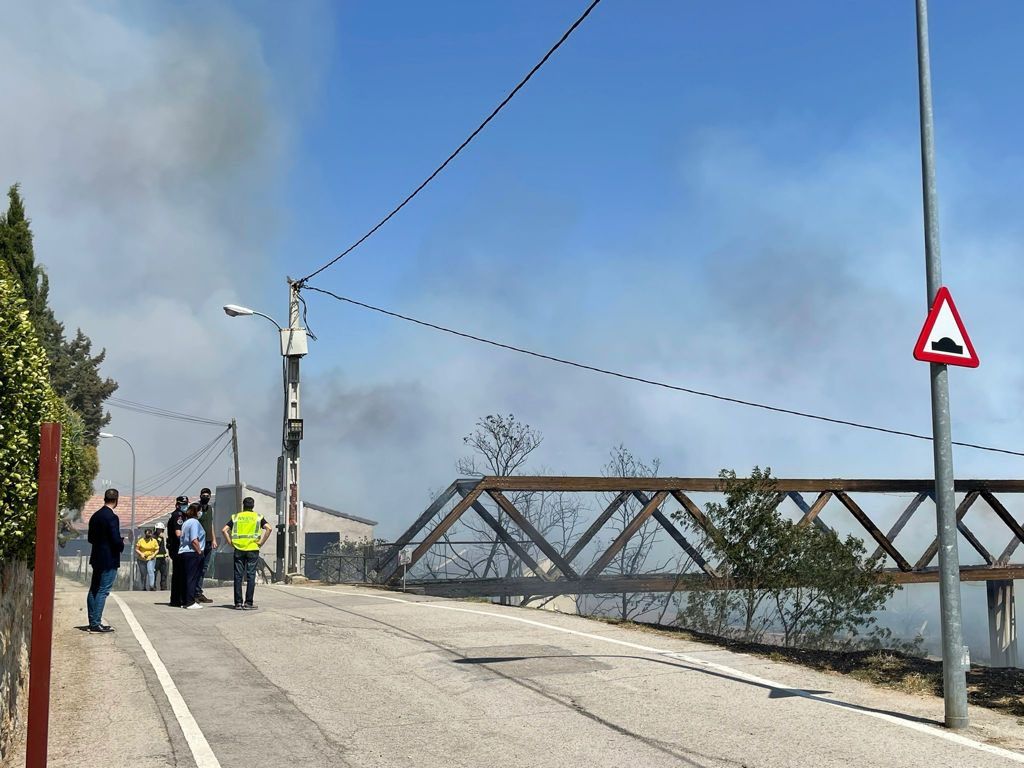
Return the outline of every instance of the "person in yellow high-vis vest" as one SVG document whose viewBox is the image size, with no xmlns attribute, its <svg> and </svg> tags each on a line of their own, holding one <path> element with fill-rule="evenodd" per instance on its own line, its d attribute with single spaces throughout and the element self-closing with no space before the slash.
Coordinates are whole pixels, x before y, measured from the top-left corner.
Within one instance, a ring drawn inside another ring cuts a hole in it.
<svg viewBox="0 0 1024 768">
<path fill-rule="evenodd" d="M 234 609 L 239 610 L 253 610 L 255 606 L 253 602 L 257 567 L 260 549 L 272 532 L 272 527 L 261 515 L 254 511 L 255 501 L 252 497 L 243 498 L 242 511 L 232 516 L 230 522 L 224 525 L 222 530 L 225 540 L 230 542 L 234 550 Z M 242 587 L 243 575 L 247 582 L 244 603 L 242 597 Z"/>
</svg>

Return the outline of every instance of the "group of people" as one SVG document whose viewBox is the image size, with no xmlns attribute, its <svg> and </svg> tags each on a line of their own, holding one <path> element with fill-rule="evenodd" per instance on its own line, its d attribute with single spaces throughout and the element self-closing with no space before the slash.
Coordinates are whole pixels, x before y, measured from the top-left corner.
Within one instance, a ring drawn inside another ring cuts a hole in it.
<svg viewBox="0 0 1024 768">
<path fill-rule="evenodd" d="M 170 605 L 194 610 L 214 601 L 205 595 L 203 588 L 206 572 L 218 543 L 213 523 L 214 513 L 210 488 L 202 488 L 198 502 L 190 502 L 187 496 L 178 496 L 169 521 L 146 529 L 133 548 L 145 590 L 156 591 L 158 578 L 161 589 L 166 589 L 168 565 L 170 559 Z M 116 511 L 120 494 L 116 489 L 107 489 L 104 494 L 104 506 L 90 517 L 88 539 L 92 547 L 90 561 L 93 571 L 87 601 L 89 632 L 111 632 L 114 628 L 101 622 L 106 599 L 114 583 L 125 543 Z M 254 498 L 245 497 L 239 513 L 233 515 L 221 530 L 224 542 L 230 544 L 234 551 L 234 609 L 254 610 L 254 591 L 260 549 L 272 532 L 270 524 L 256 512 Z M 243 579 L 246 583 L 244 598 L 242 588 Z"/>
<path fill-rule="evenodd" d="M 189 498 L 183 495 L 177 497 L 175 509 L 171 514 L 167 524 L 168 551 L 171 555 L 172 567 L 170 605 L 175 607 L 198 608 L 213 601 L 204 594 L 203 587 L 207 570 L 218 543 L 213 527 L 213 507 L 211 503 L 211 492 L 208 487 L 200 490 L 199 501 L 190 503 Z"/>
<path fill-rule="evenodd" d="M 168 555 L 164 533 L 166 527 L 164 523 L 158 522 L 154 528 L 146 528 L 142 537 L 137 542 L 135 548 L 136 560 L 139 571 L 139 578 L 143 589 L 149 591 L 166 590 L 168 569 L 167 564 Z"/>
</svg>

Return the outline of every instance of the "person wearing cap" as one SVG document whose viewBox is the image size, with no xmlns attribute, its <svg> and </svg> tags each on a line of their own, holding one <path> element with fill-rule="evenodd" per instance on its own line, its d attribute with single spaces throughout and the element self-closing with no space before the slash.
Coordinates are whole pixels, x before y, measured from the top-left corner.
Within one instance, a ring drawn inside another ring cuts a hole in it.
<svg viewBox="0 0 1024 768">
<path fill-rule="evenodd" d="M 167 524 L 167 548 L 171 561 L 171 584 L 169 604 L 174 607 L 182 607 L 182 599 L 184 592 L 185 575 L 184 564 L 179 565 L 177 556 L 180 548 L 180 533 L 185 521 L 185 516 L 189 505 L 188 496 L 177 496 L 175 508 L 170 517 Z"/>
<path fill-rule="evenodd" d="M 254 511 L 255 501 L 252 497 L 244 497 L 242 511 L 232 516 L 230 522 L 223 526 L 222 531 L 225 541 L 230 541 L 234 551 L 234 609 L 239 610 L 251 610 L 256 607 L 253 603 L 257 568 L 260 549 L 272 532 L 272 528 L 265 518 Z M 246 580 L 245 600 L 243 604 L 242 587 L 243 575 Z"/>
<path fill-rule="evenodd" d="M 213 529 L 214 506 L 211 502 L 211 488 L 202 488 L 200 492 L 198 519 L 203 528 L 205 535 L 205 546 L 197 590 L 197 601 L 203 603 L 212 603 L 211 599 L 206 596 L 203 589 L 205 578 L 214 552 L 218 546 L 217 538 Z"/>
<path fill-rule="evenodd" d="M 155 559 L 159 546 L 151 528 L 145 528 L 143 537 L 136 542 L 135 550 L 143 591 L 155 591 Z"/>
<path fill-rule="evenodd" d="M 157 584 L 156 588 L 164 592 L 167 588 L 168 564 L 168 554 L 166 542 L 164 538 L 164 532 L 167 526 L 162 522 L 158 522 L 155 526 L 154 537 L 158 545 L 157 553 L 154 559 L 155 564 L 154 567 Z"/>
</svg>

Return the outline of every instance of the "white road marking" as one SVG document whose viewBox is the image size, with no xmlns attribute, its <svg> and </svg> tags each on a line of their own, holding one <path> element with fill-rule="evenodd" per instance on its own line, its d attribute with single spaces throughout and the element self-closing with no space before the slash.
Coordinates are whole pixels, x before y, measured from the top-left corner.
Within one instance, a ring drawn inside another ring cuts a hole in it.
<svg viewBox="0 0 1024 768">
<path fill-rule="evenodd" d="M 220 768 L 222 767 L 176 686 L 168 671 L 142 627 L 129 607 L 117 594 L 112 593 L 111 596 L 121 609 L 133 633 L 146 655 L 162 687 L 190 749 L 197 768 Z"/>
<path fill-rule="evenodd" d="M 417 607 L 473 614 L 534 626 L 562 633 L 626 647 L 647 653 L 678 659 L 690 664 L 710 669 L 760 685 L 778 690 L 816 702 L 841 708 L 849 712 L 871 717 L 953 743 L 1024 764 L 1024 754 L 980 742 L 950 731 L 944 730 L 922 723 L 879 712 L 782 684 L 684 653 L 660 649 L 614 638 L 566 628 L 526 618 L 488 611 L 429 602 L 416 601 L 395 597 L 359 592 L 297 586 L 290 585 L 282 589 L 305 589 L 317 592 L 362 597 L 400 603 Z"/>
</svg>

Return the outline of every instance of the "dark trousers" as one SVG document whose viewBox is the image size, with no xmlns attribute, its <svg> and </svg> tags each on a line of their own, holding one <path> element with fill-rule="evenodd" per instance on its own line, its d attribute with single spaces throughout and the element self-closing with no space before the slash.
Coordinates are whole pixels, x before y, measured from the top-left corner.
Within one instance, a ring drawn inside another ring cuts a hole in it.
<svg viewBox="0 0 1024 768">
<path fill-rule="evenodd" d="M 208 537 L 204 548 L 204 552 L 202 558 L 201 568 L 198 583 L 198 593 L 203 595 L 203 585 L 213 552 L 212 544 L 208 533 Z"/>
<path fill-rule="evenodd" d="M 182 607 L 188 607 L 195 603 L 198 592 L 198 585 L 201 574 L 203 556 L 194 552 L 178 553 L 175 564 L 176 570 L 180 565 L 183 575 Z"/>
<path fill-rule="evenodd" d="M 256 572 L 259 556 L 259 550 L 243 551 L 235 550 L 234 555 L 234 602 L 236 606 L 242 604 L 242 587 L 243 575 L 246 580 L 245 604 L 251 606 L 253 602 L 256 578 Z"/>
<path fill-rule="evenodd" d="M 162 591 L 167 589 L 168 563 L 168 557 L 157 557 L 155 560 L 155 572 L 158 585 L 158 589 Z"/>
<path fill-rule="evenodd" d="M 172 559 L 172 568 L 170 598 L 169 602 L 171 606 L 180 607 L 183 605 L 183 600 L 185 589 L 185 573 L 186 567 L 181 555 L 175 555 Z"/>
</svg>

